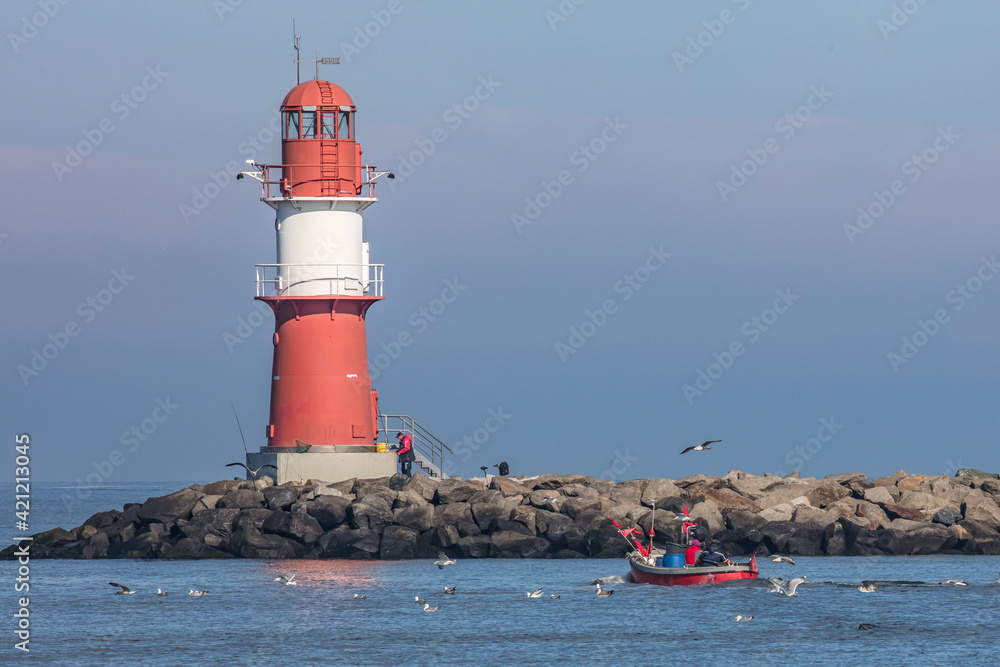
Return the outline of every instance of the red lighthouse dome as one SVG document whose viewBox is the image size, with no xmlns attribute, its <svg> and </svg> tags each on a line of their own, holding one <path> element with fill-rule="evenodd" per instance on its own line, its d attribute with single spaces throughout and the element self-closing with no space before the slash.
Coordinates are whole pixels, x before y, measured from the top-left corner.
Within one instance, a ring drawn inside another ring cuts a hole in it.
<svg viewBox="0 0 1000 667">
<path fill-rule="evenodd" d="M 312 80 L 297 85 L 287 94 L 282 103 L 282 173 L 281 190 L 284 197 L 352 197 L 360 195 L 363 182 L 361 146 L 355 141 L 355 105 L 348 93 L 329 81 Z"/>
</svg>

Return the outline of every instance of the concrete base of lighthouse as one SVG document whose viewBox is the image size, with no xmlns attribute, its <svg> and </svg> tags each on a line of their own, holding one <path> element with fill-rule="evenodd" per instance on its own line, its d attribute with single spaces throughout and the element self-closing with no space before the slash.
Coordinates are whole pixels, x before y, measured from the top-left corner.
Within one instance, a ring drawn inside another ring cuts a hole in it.
<svg viewBox="0 0 1000 667">
<path fill-rule="evenodd" d="M 253 470 L 262 465 L 269 464 L 277 467 L 277 472 L 269 468 L 261 471 L 258 476 L 270 476 L 275 479 L 275 483 L 296 482 L 303 483 L 310 479 L 315 479 L 333 483 L 355 478 L 368 479 L 392 476 L 398 469 L 396 452 L 352 451 L 336 451 L 343 449 L 335 446 L 313 447 L 307 452 L 285 451 L 290 448 L 264 447 L 257 453 L 247 453 L 247 463 Z"/>
</svg>

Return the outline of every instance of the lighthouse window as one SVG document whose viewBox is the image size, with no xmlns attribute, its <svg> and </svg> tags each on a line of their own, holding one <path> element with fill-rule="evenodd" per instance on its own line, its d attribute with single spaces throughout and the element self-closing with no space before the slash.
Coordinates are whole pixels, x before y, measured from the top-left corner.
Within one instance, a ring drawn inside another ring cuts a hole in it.
<svg viewBox="0 0 1000 667">
<path fill-rule="evenodd" d="M 350 118 L 353 114 L 347 113 L 340 113 L 339 139 L 348 139 L 352 138 Z"/>
<path fill-rule="evenodd" d="M 315 139 L 317 135 L 317 128 L 316 124 L 317 118 L 317 111 L 302 111 L 302 139 Z"/>
<path fill-rule="evenodd" d="M 285 121 L 283 125 L 283 139 L 299 139 L 299 111 L 285 112 Z"/>
<path fill-rule="evenodd" d="M 322 138 L 327 139 L 332 139 L 336 138 L 336 112 L 324 112 L 321 113 L 322 123 Z"/>
</svg>

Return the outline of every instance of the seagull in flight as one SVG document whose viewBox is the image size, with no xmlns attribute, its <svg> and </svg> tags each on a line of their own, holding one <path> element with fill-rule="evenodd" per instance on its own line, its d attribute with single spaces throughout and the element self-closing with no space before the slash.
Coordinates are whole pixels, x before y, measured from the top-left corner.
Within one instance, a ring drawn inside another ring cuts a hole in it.
<svg viewBox="0 0 1000 667">
<path fill-rule="evenodd" d="M 878 586 L 871 581 L 863 581 L 860 587 L 858 587 L 858 591 L 863 593 L 867 593 L 874 592 L 878 590 Z"/>
<path fill-rule="evenodd" d="M 786 597 L 791 597 L 795 596 L 797 587 L 805 581 L 807 577 L 803 576 L 792 579 L 788 584 L 787 588 L 780 584 L 776 584 L 778 588 L 777 592 Z"/>
<path fill-rule="evenodd" d="M 690 451 L 703 451 L 712 449 L 708 446 L 713 443 L 721 442 L 721 440 L 711 440 L 703 443 L 699 445 L 688 447 L 681 452 L 681 455 Z"/>
<path fill-rule="evenodd" d="M 424 606 L 423 611 L 426 612 L 436 612 L 441 608 L 439 607 L 432 607 L 428 604 L 430 603 L 425 603 Z"/>
<path fill-rule="evenodd" d="M 614 590 L 604 590 L 601 584 L 599 582 L 596 586 L 596 593 L 597 597 L 609 597 L 614 594 Z"/>
<path fill-rule="evenodd" d="M 289 585 L 294 586 L 299 582 L 295 582 L 294 579 L 297 574 L 297 570 L 292 570 L 274 579 L 274 581 L 282 583 L 282 591 Z"/>
<path fill-rule="evenodd" d="M 109 582 L 110 585 L 121 589 L 115 593 L 117 594 L 124 595 L 134 594 L 136 591 L 131 590 L 130 588 L 121 584 L 116 583 L 112 582 Z"/>
<path fill-rule="evenodd" d="M 444 554 L 442 552 L 439 556 L 439 560 L 434 562 L 433 564 L 437 565 L 440 569 L 444 569 L 445 566 L 452 565 L 456 564 L 456 561 L 449 558 Z"/>
<path fill-rule="evenodd" d="M 225 467 L 238 466 L 242 467 L 255 478 L 261 469 L 269 467 L 277 470 L 277 467 L 271 464 L 264 464 L 255 469 L 252 469 L 244 463 L 240 462 L 235 462 L 233 463 L 225 464 Z"/>
<path fill-rule="evenodd" d="M 541 589 L 536 589 L 536 590 L 526 593 L 527 598 L 540 598 L 543 594 L 543 590 Z"/>
<path fill-rule="evenodd" d="M 780 578 L 767 579 L 772 589 L 768 592 L 779 593 L 783 591 L 784 579 Z"/>
<path fill-rule="evenodd" d="M 445 594 L 454 595 L 455 593 L 455 587 L 446 587 L 444 588 L 444 592 Z"/>
<path fill-rule="evenodd" d="M 795 565 L 795 561 L 791 558 L 786 556 L 776 555 L 770 560 L 776 563 L 786 563 L 791 565 Z"/>
<path fill-rule="evenodd" d="M 745 622 L 753 620 L 754 616 L 746 616 L 738 615 L 733 618 L 738 622 Z"/>
</svg>

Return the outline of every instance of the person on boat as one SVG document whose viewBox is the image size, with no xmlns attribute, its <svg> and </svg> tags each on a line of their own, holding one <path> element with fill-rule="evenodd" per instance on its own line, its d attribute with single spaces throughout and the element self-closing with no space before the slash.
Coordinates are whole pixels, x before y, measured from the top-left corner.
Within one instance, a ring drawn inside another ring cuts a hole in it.
<svg viewBox="0 0 1000 667">
<path fill-rule="evenodd" d="M 412 478 L 411 467 L 412 463 L 415 458 L 412 445 L 412 437 L 408 434 L 404 435 L 401 431 L 396 434 L 399 445 L 396 449 L 397 455 L 400 462 L 401 473 Z"/>
<path fill-rule="evenodd" d="M 717 565 L 717 566 L 725 564 L 728 560 L 717 544 L 714 543 L 709 546 L 707 552 L 702 553 L 700 561 L 702 565 Z"/>
<path fill-rule="evenodd" d="M 685 564 L 692 566 L 697 565 L 701 554 L 700 545 L 700 541 L 694 538 L 685 553 Z"/>
</svg>

